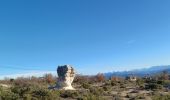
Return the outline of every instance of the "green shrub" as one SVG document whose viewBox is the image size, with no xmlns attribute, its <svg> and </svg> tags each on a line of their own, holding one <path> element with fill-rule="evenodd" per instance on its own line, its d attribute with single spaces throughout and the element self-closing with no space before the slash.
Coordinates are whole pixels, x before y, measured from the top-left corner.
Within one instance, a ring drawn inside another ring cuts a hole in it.
<svg viewBox="0 0 170 100">
<path fill-rule="evenodd" d="M 93 94 L 89 94 L 88 96 L 83 97 L 83 100 L 105 100 L 100 96 L 98 96 Z"/>
<path fill-rule="evenodd" d="M 14 93 L 9 90 L 5 90 L 7 91 L 1 91 L 0 96 L 2 100 L 18 100 L 20 98 L 18 94 Z"/>
<path fill-rule="evenodd" d="M 67 90 L 69 91 L 62 91 L 60 92 L 60 96 L 64 98 L 78 98 L 80 94 L 79 95 L 78 91 L 73 91 L 69 90 L 71 91 Z"/>
<path fill-rule="evenodd" d="M 112 81 L 111 82 L 112 87 L 113 86 L 117 85 L 116 82 Z"/>
<path fill-rule="evenodd" d="M 31 97 L 32 95 L 32 98 L 40 100 L 54 100 L 58 99 L 60 95 L 59 91 L 55 90 L 50 90 L 43 88 L 39 89 L 33 91 Z M 28 94 L 28 96 L 29 96 L 29 95 Z M 28 98 L 28 97 L 27 96 L 27 98 Z M 26 100 L 27 100 L 27 99 L 26 98 Z"/>
<path fill-rule="evenodd" d="M 90 84 L 85 82 L 85 83 L 82 84 L 82 87 L 85 89 L 89 89 L 91 87 Z"/>
<path fill-rule="evenodd" d="M 108 91 L 110 87 L 108 86 L 103 86 L 103 90 L 106 91 Z"/>
<path fill-rule="evenodd" d="M 159 95 L 154 95 L 153 97 L 152 95 L 152 100 L 170 100 L 170 95 L 163 95 L 165 96 Z"/>
<path fill-rule="evenodd" d="M 144 89 L 152 89 L 150 90 L 158 89 L 162 89 L 164 87 L 162 85 L 155 83 L 150 83 L 144 87 L 146 88 Z"/>
<path fill-rule="evenodd" d="M 102 88 L 94 87 L 92 87 L 89 89 L 91 94 L 98 96 L 102 96 L 104 91 Z"/>
<path fill-rule="evenodd" d="M 139 86 L 144 86 L 144 80 L 142 79 L 137 79 L 136 84 Z"/>
</svg>

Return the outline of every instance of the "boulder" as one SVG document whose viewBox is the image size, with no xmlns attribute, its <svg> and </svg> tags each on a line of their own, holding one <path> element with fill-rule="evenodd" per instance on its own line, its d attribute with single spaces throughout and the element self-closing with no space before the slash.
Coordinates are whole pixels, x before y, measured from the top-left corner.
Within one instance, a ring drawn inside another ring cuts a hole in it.
<svg viewBox="0 0 170 100">
<path fill-rule="evenodd" d="M 56 86 L 57 89 L 66 90 L 76 90 L 71 86 L 73 85 L 71 85 L 74 79 L 75 75 L 75 71 L 72 66 L 68 65 L 64 65 L 62 66 L 58 66 L 57 70 L 58 76 L 58 80 Z"/>
</svg>

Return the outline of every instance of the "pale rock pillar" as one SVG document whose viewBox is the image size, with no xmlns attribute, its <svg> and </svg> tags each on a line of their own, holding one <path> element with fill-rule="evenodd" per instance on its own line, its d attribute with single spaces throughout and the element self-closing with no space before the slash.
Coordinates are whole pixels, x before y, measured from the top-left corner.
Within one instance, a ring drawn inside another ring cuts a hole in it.
<svg viewBox="0 0 170 100">
<path fill-rule="evenodd" d="M 75 76 L 75 72 L 72 66 L 68 65 L 64 65 L 62 66 L 58 66 L 57 70 L 58 76 L 58 80 L 56 86 L 57 89 L 66 90 L 76 90 L 71 86 L 73 85 L 71 85 L 73 81 Z"/>
</svg>

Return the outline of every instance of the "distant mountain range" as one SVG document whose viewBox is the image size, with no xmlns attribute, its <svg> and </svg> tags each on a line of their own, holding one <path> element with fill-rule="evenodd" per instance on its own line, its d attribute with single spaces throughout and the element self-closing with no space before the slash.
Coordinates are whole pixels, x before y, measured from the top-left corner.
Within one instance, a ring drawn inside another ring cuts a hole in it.
<svg viewBox="0 0 170 100">
<path fill-rule="evenodd" d="M 112 76 L 127 77 L 125 76 L 134 75 L 140 77 L 142 77 L 146 75 L 151 75 L 159 73 L 163 71 L 168 71 L 166 72 L 170 73 L 170 65 L 165 65 L 167 66 L 153 66 L 149 68 L 138 69 L 129 71 L 122 71 L 112 72 L 104 73 L 104 75 L 108 78 Z"/>
</svg>

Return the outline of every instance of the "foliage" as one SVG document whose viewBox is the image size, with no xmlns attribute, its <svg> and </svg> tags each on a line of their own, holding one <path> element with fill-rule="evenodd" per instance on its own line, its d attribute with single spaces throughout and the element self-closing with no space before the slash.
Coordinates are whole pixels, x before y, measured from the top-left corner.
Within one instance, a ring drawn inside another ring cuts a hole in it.
<svg viewBox="0 0 170 100">
<path fill-rule="evenodd" d="M 134 82 L 117 77 L 113 76 L 110 80 L 108 79 L 106 80 L 102 73 L 95 76 L 84 76 L 80 75 L 76 77 L 73 83 L 73 88 L 74 86 L 77 90 L 73 91 L 59 90 L 53 90 L 48 88 L 49 85 L 53 85 L 54 87 L 56 78 L 50 74 L 47 74 L 40 78 L 34 77 L 30 77 L 26 78 L 20 77 L 16 79 L 8 79 L 2 80 L 1 79 L 0 84 L 5 84 L 11 86 L 9 87 L 0 87 L 0 100 L 61 100 L 65 99 L 86 100 L 108 100 L 107 96 L 114 100 L 120 100 L 123 98 L 128 98 L 129 100 L 146 99 L 147 99 L 147 97 L 151 98 L 154 100 L 170 100 L 170 91 L 169 89 L 170 85 L 170 81 L 166 78 L 159 78 L 162 76 L 167 76 L 167 72 L 166 74 L 165 72 L 159 76 L 154 76 L 154 78 L 147 79 L 143 78 L 139 78 Z M 141 90 L 141 92 L 147 90 L 148 94 L 142 94 L 138 92 Z M 134 91 L 134 92 L 125 93 L 130 89 Z"/>
<path fill-rule="evenodd" d="M 137 85 L 140 86 L 144 86 L 144 80 L 140 78 L 138 78 L 136 82 Z"/>
<path fill-rule="evenodd" d="M 96 76 L 97 81 L 100 82 L 102 82 L 106 79 L 105 78 L 104 74 L 100 73 L 99 72 Z"/>
<path fill-rule="evenodd" d="M 44 75 L 45 81 L 49 84 L 50 84 L 55 82 L 55 79 L 52 74 L 46 74 Z"/>
<path fill-rule="evenodd" d="M 170 93 L 169 95 L 165 95 L 163 96 L 158 94 L 153 96 L 152 95 L 152 100 L 170 100 Z"/>
<path fill-rule="evenodd" d="M 90 84 L 89 84 L 86 82 L 82 84 L 82 87 L 86 89 L 89 89 L 90 88 Z"/>
</svg>

